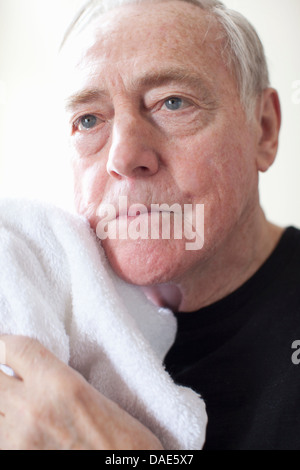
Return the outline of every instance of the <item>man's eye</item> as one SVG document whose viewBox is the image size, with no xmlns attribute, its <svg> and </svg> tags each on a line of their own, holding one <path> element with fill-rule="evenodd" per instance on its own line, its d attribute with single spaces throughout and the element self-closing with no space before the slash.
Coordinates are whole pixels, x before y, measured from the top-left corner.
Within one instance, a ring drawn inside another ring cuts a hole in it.
<svg viewBox="0 0 300 470">
<path fill-rule="evenodd" d="M 95 127 L 98 123 L 98 119 L 96 116 L 92 115 L 86 115 L 78 119 L 77 123 L 75 123 L 75 127 L 76 125 L 80 131 L 83 130 L 89 130 Z"/>
<path fill-rule="evenodd" d="M 181 109 L 183 105 L 183 100 L 180 98 L 176 97 L 172 97 L 168 99 L 167 99 L 164 104 L 168 110 L 175 111 Z"/>
</svg>

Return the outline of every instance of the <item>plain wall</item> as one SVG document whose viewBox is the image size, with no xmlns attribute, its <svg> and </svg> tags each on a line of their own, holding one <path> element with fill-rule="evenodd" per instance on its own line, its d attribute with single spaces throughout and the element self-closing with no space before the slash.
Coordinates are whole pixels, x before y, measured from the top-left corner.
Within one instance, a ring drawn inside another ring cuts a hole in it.
<svg viewBox="0 0 300 470">
<path fill-rule="evenodd" d="M 57 51 L 64 32 L 77 9 L 82 4 L 82 0 L 0 0 L 0 196 L 10 196 L 33 197 L 50 201 L 68 208 L 72 206 L 72 191 L 70 173 L 68 165 L 66 139 L 63 126 L 55 105 L 56 95 L 52 72 L 56 59 Z M 278 89 L 281 99 L 283 115 L 283 122 L 278 156 L 276 162 L 269 172 L 261 176 L 260 185 L 262 204 L 269 219 L 280 225 L 295 225 L 300 227 L 300 49 L 300 0 L 227 0 L 226 4 L 244 14 L 256 28 L 264 44 L 270 69 L 272 85 Z"/>
</svg>

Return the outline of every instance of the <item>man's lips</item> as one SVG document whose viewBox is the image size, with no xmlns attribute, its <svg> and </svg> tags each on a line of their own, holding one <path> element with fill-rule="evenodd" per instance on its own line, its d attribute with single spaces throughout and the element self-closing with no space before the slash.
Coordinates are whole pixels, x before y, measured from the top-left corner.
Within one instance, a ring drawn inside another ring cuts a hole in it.
<svg viewBox="0 0 300 470">
<path fill-rule="evenodd" d="M 127 208 L 122 211 L 117 210 L 116 213 L 116 219 L 118 219 L 122 217 L 135 218 L 142 215 L 149 214 L 152 212 L 150 206 L 150 208 L 141 204 L 134 204 L 127 209 Z"/>
<path fill-rule="evenodd" d="M 150 216 L 154 214 L 156 215 L 159 214 L 174 214 L 174 211 L 161 210 L 155 209 L 148 209 L 147 207 L 147 210 L 143 209 L 142 210 L 138 209 L 134 210 L 131 210 L 124 212 L 117 213 L 115 219 L 119 219 L 125 217 L 129 219 L 134 219 L 138 217 L 145 216 Z"/>
<path fill-rule="evenodd" d="M 166 203 L 160 203 L 162 204 L 154 203 L 148 205 L 140 203 L 135 203 L 130 205 L 126 204 L 119 204 L 119 205 L 108 203 L 102 203 L 99 207 L 97 214 L 100 220 L 104 220 L 107 222 L 111 222 L 115 220 L 124 219 L 134 219 L 138 217 L 154 215 L 157 219 L 158 214 L 175 214 L 182 214 L 182 207 L 179 203 L 170 205 Z"/>
</svg>

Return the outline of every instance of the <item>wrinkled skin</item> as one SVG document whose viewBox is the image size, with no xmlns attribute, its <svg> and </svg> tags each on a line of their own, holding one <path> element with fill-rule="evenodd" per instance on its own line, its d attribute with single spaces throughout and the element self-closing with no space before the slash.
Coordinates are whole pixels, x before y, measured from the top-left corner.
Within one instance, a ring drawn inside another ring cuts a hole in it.
<svg viewBox="0 0 300 470">
<path fill-rule="evenodd" d="M 0 338 L 6 345 L 8 363 L 19 377 L 18 379 L 6 376 L 0 371 L 0 449 L 5 450 L 161 450 L 162 446 L 156 437 L 146 428 L 115 404 L 100 394 L 92 387 L 75 371 L 63 364 L 42 346 L 39 342 L 27 338 L 10 336 Z"/>
<path fill-rule="evenodd" d="M 267 170 L 275 159 L 280 123 L 280 109 L 277 93 L 272 89 L 265 90 L 257 99 L 255 116 L 248 122 L 240 101 L 234 76 L 225 66 L 220 52 L 223 44 L 221 31 L 212 18 L 195 6 L 176 1 L 122 7 L 99 18 L 66 46 L 62 60 L 66 68 L 62 75 L 65 79 L 73 157 L 77 211 L 88 217 L 94 229 L 98 223 L 97 208 L 105 202 L 117 203 L 119 195 L 128 196 L 129 204 L 141 203 L 147 206 L 153 203 L 205 204 L 205 244 L 201 251 L 187 252 L 184 240 L 105 240 L 104 247 L 110 262 L 117 274 L 129 282 L 143 286 L 155 302 L 188 312 L 209 304 L 232 292 L 252 275 L 272 252 L 283 230 L 267 223 L 259 204 L 258 187 L 258 172 Z M 92 389 L 76 372 L 65 366 L 35 341 L 14 337 L 2 339 L 7 343 L 8 363 L 22 380 L 7 377 L 0 371 L 0 449 L 161 449 L 156 437 L 117 406 Z M 83 126 L 87 121 L 93 125 L 87 129 Z M 82 118 L 93 115 L 86 121 Z"/>
<path fill-rule="evenodd" d="M 175 285 L 181 294 L 181 301 L 177 307 L 185 311 L 194 310 L 233 290 L 251 276 L 272 250 L 280 234 L 279 230 L 267 223 L 259 205 L 258 186 L 258 172 L 268 170 L 276 155 L 280 117 L 278 98 L 275 90 L 269 89 L 257 100 L 256 115 L 248 122 L 240 101 L 235 79 L 231 71 L 226 68 L 220 50 L 224 46 L 219 26 L 196 6 L 173 1 L 147 5 L 147 18 L 144 14 L 145 5 L 124 7 L 104 15 L 101 23 L 86 31 L 69 45 L 78 51 L 69 65 L 72 75 L 72 90 L 67 79 L 67 93 L 77 208 L 80 213 L 88 217 L 94 230 L 98 223 L 97 209 L 108 202 L 118 206 L 118 196 L 127 196 L 129 204 L 141 203 L 148 207 L 152 204 L 205 205 L 205 244 L 202 250 L 187 252 L 184 240 L 105 240 L 103 244 L 111 264 L 119 276 L 132 283 L 144 286 L 155 286 L 154 291 L 167 284 Z M 92 114 L 96 122 L 90 130 L 77 123 L 83 116 Z M 179 96 L 182 105 L 176 110 L 167 109 L 166 100 Z"/>
</svg>

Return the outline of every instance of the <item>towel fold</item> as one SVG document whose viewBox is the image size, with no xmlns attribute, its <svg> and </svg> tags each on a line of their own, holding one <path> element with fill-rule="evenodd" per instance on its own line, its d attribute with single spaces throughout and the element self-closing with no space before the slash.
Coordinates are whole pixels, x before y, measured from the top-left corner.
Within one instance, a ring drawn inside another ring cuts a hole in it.
<svg viewBox="0 0 300 470">
<path fill-rule="evenodd" d="M 174 342 L 176 331 L 176 320 L 169 310 L 155 307 L 137 286 L 129 285 L 116 276 L 106 259 L 104 251 L 85 219 L 51 206 L 23 200 L 1 200 L 0 207 L 0 334 L 12 334 L 28 336 L 38 340 L 61 360 L 75 369 L 100 392 L 118 404 L 152 431 L 160 440 L 166 450 L 200 450 L 204 443 L 207 418 L 203 401 L 193 390 L 175 385 L 163 366 L 164 357 Z"/>
</svg>

